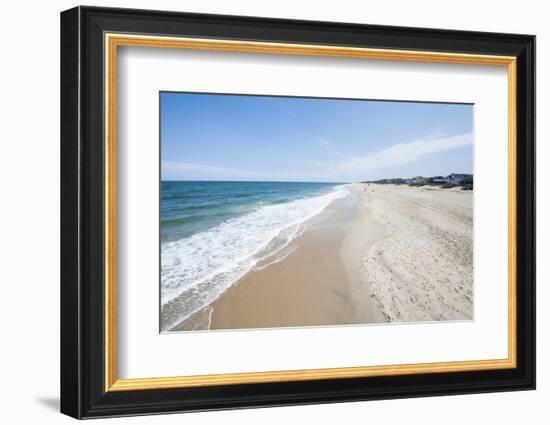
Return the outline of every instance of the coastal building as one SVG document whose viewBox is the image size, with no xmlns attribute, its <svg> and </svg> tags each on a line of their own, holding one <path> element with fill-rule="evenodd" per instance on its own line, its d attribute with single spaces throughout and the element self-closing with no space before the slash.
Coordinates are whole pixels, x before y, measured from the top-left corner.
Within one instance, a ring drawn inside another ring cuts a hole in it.
<svg viewBox="0 0 550 425">
<path fill-rule="evenodd" d="M 451 173 L 447 178 L 447 183 L 450 184 L 455 185 L 459 185 L 472 184 L 473 182 L 473 175 L 469 174 L 463 174 Z"/>
<path fill-rule="evenodd" d="M 435 176 L 431 178 L 431 183 L 437 185 L 442 185 L 448 183 L 447 177 L 439 176 Z"/>
<path fill-rule="evenodd" d="M 427 184 L 427 179 L 422 176 L 417 176 L 413 178 L 408 180 L 407 183 L 410 185 L 422 185 Z"/>
</svg>

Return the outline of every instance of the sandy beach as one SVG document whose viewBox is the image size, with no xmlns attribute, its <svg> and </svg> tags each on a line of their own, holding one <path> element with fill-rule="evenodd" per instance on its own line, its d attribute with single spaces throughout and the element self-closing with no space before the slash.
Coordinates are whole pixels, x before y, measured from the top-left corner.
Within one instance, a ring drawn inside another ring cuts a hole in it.
<svg viewBox="0 0 550 425">
<path fill-rule="evenodd" d="M 428 186 L 417 187 L 356 183 L 349 196 L 335 201 L 308 223 L 307 230 L 293 241 L 278 258 L 268 259 L 244 276 L 210 305 L 172 329 L 176 331 L 211 329 L 235 329 L 308 326 L 344 325 L 393 322 L 459 320 L 471 320 L 473 312 L 472 192 Z"/>
<path fill-rule="evenodd" d="M 359 189 L 373 221 L 378 222 L 382 228 L 382 235 L 366 250 L 362 265 L 365 279 L 386 319 L 391 322 L 463 320 L 473 319 L 473 191 L 463 191 L 458 188 L 446 189 L 431 186 L 415 187 L 384 185 L 363 185 Z"/>
</svg>

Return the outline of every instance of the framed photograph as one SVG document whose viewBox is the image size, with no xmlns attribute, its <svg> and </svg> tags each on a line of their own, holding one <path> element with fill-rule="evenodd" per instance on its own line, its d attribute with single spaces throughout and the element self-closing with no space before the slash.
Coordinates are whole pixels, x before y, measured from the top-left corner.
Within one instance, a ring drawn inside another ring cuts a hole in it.
<svg viewBox="0 0 550 425">
<path fill-rule="evenodd" d="M 88 7 L 78 7 L 61 13 L 61 261 L 61 412 L 79 418 L 535 389 L 535 36 Z"/>
</svg>

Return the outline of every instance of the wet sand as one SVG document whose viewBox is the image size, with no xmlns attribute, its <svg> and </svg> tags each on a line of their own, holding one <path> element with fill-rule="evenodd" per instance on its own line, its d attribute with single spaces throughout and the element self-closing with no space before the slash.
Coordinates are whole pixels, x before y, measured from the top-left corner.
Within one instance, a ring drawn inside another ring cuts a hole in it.
<svg viewBox="0 0 550 425">
<path fill-rule="evenodd" d="M 363 241 L 359 241 L 355 234 L 349 232 L 361 221 L 356 196 L 352 194 L 347 198 L 333 202 L 325 211 L 313 220 L 304 234 L 293 241 L 285 258 L 262 269 L 250 272 L 234 285 L 201 314 L 177 326 L 174 330 L 200 329 L 208 321 L 210 329 L 233 329 L 339 325 L 381 322 L 385 319 L 378 306 L 374 303 L 369 291 L 357 280 L 360 270 L 360 255 L 353 255 L 354 264 L 348 256 L 352 246 L 360 242 L 367 243 L 367 232 Z"/>
</svg>

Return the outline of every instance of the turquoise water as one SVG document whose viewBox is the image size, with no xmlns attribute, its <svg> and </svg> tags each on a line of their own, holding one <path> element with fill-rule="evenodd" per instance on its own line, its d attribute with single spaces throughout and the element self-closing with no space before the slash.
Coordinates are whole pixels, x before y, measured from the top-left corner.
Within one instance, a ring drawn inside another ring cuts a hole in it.
<svg viewBox="0 0 550 425">
<path fill-rule="evenodd" d="M 332 183 L 272 182 L 224 182 L 202 181 L 162 181 L 161 186 L 161 242 L 172 241 L 190 236 L 195 233 L 207 230 L 231 218 L 245 214 L 263 206 L 280 204 L 298 199 L 328 193 L 338 184 Z"/>
<path fill-rule="evenodd" d="M 163 313 L 162 328 L 167 329 L 209 305 L 248 272 L 278 261 L 288 253 L 291 241 L 303 233 L 311 219 L 322 211 L 335 200 L 350 194 L 350 185 L 328 183 L 240 182 L 162 181 L 161 186 L 161 309 Z M 164 313 L 174 311 L 174 303 L 178 314 L 166 318 Z"/>
</svg>

